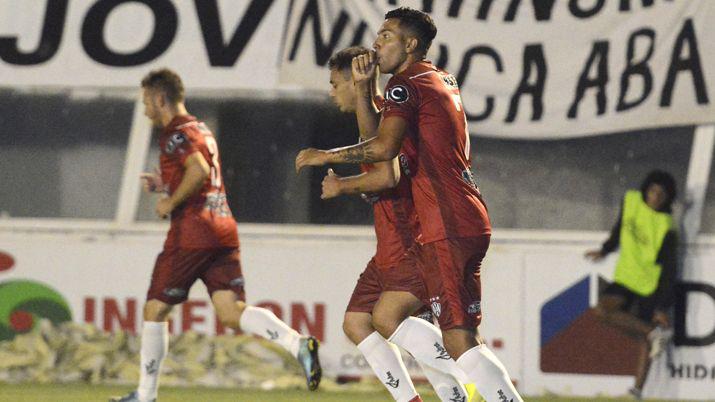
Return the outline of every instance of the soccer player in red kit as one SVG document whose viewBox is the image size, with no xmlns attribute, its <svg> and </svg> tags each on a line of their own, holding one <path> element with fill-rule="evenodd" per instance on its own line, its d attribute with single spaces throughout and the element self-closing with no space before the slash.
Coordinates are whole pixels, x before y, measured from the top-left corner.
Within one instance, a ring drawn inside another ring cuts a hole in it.
<svg viewBox="0 0 715 402">
<path fill-rule="evenodd" d="M 167 318 L 173 306 L 186 301 L 190 288 L 200 278 L 206 286 L 219 319 L 224 326 L 266 338 L 280 344 L 298 359 L 305 373 L 309 389 L 316 389 L 322 376 L 318 358 L 318 341 L 313 337 L 304 337 L 281 321 L 269 310 L 247 305 L 245 301 L 244 278 L 241 269 L 237 226 L 228 205 L 221 173 L 219 152 L 215 138 L 207 126 L 188 113 L 184 104 L 184 88 L 180 77 L 168 68 L 149 72 L 142 82 L 145 115 L 162 130 L 159 140 L 160 150 L 160 174 L 143 174 L 146 190 L 168 193 L 155 205 L 158 217 L 172 219 L 162 253 L 157 258 L 144 308 L 139 386 L 137 390 L 124 397 L 112 399 L 119 402 L 156 401 L 161 362 L 168 350 L 168 335 Z"/>
<path fill-rule="evenodd" d="M 375 50 L 369 62 L 376 62 L 381 72 L 393 75 L 386 87 L 386 102 L 375 138 L 353 146 L 326 151 L 307 149 L 300 152 L 296 159 L 296 169 L 333 163 L 369 163 L 390 160 L 398 154 L 404 139 L 412 142 L 417 150 L 415 172 L 412 178 L 412 193 L 422 232 L 418 242 L 409 250 L 407 260 L 414 260 L 420 268 L 427 291 L 427 299 L 422 301 L 404 292 L 384 292 L 373 311 L 374 326 L 383 336 L 393 340 L 402 338 L 403 320 L 423 302 L 430 305 L 440 324 L 446 349 L 487 401 L 522 401 L 503 365 L 481 340 L 478 333 L 478 326 L 482 318 L 481 301 L 480 267 L 489 245 L 491 230 L 486 208 L 471 172 L 469 132 L 456 80 L 453 76 L 431 64 L 425 57 L 437 30 L 429 14 L 403 7 L 387 13 L 373 46 Z M 366 111 L 358 109 L 358 118 Z"/>
<path fill-rule="evenodd" d="M 409 292 L 419 299 L 424 298 L 424 288 L 417 268 L 399 269 L 400 262 L 419 233 L 419 226 L 412 201 L 409 181 L 410 161 L 415 152 L 406 142 L 399 157 L 389 161 L 362 165 L 363 174 L 341 178 L 329 170 L 323 181 L 321 198 L 326 199 L 345 194 L 361 194 L 373 207 L 377 248 L 374 256 L 359 278 L 347 307 L 343 324 L 344 332 L 359 349 L 377 376 L 397 402 L 416 402 L 421 400 L 415 389 L 398 351 L 393 344 L 387 342 L 372 326 L 372 310 L 384 290 Z M 434 325 L 416 317 L 409 317 L 412 328 L 409 341 L 398 344 L 416 358 L 426 376 L 442 401 L 467 401 L 467 391 L 458 379 L 465 377 L 444 349 L 440 332 Z M 352 47 L 341 50 L 331 57 L 328 63 L 331 73 L 331 97 L 343 112 L 355 113 L 358 107 L 382 109 L 383 98 L 371 96 L 376 90 L 377 73 L 374 64 L 367 72 L 359 68 L 359 59 L 367 57 L 368 49 L 361 47 Z M 369 116 L 358 123 L 361 136 L 373 134 L 378 122 Z M 356 89 L 358 85 L 364 85 L 362 92 Z M 354 82 L 353 77 L 358 77 L 360 83 Z"/>
</svg>

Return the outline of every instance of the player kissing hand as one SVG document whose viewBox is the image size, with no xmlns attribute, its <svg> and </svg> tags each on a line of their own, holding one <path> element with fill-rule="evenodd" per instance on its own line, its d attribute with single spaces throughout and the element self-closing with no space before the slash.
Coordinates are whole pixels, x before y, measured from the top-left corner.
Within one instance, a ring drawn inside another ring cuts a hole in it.
<svg viewBox="0 0 715 402">
<path fill-rule="evenodd" d="M 374 51 L 371 51 L 366 54 L 358 55 L 352 59 L 352 76 L 353 80 L 356 85 L 365 85 L 370 83 L 374 76 L 376 71 L 376 57 Z"/>
<path fill-rule="evenodd" d="M 301 169 L 306 166 L 321 166 L 327 163 L 326 157 L 327 153 L 324 151 L 313 148 L 307 148 L 300 151 L 297 156 L 295 163 L 296 173 L 300 173 Z"/>
<path fill-rule="evenodd" d="M 324 178 L 322 182 L 322 190 L 321 199 L 328 199 L 336 197 L 341 195 L 340 176 L 336 175 L 332 169 L 328 169 L 327 175 Z"/>
</svg>

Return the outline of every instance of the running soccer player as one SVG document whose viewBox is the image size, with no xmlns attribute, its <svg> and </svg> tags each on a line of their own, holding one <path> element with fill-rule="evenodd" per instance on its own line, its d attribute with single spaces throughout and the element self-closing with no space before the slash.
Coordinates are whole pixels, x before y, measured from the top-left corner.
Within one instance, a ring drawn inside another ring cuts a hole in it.
<svg viewBox="0 0 715 402">
<path fill-rule="evenodd" d="M 424 289 L 416 267 L 406 271 L 396 268 L 419 232 L 419 227 L 411 198 L 409 179 L 410 169 L 408 161 L 415 151 L 404 146 L 400 156 L 390 161 L 362 165 L 363 174 L 349 177 L 339 177 L 330 170 L 323 181 L 321 198 L 326 199 L 345 194 L 360 194 L 373 206 L 377 247 L 376 253 L 360 276 L 346 310 L 343 325 L 344 333 L 357 346 L 377 376 L 396 401 L 421 401 L 412 383 L 397 348 L 382 337 L 372 325 L 372 311 L 383 290 L 410 292 L 418 298 L 424 298 Z M 467 401 L 467 392 L 457 378 L 464 377 L 445 349 L 438 329 L 426 321 L 415 317 L 410 317 L 412 342 L 399 344 L 416 358 L 426 376 L 442 401 Z M 362 47 L 349 47 L 335 54 L 328 62 L 331 73 L 331 97 L 342 112 L 355 113 L 358 107 L 373 108 L 373 93 L 376 87 L 377 76 L 374 64 L 366 71 L 362 67 L 369 51 Z M 369 117 L 358 124 L 361 136 L 374 133 L 378 121 Z M 352 77 L 357 77 L 363 87 L 358 91 Z M 377 97 L 377 103 L 382 104 L 383 100 Z"/>
<path fill-rule="evenodd" d="M 393 74 L 386 88 L 385 104 L 375 138 L 356 145 L 327 151 L 308 149 L 301 151 L 296 158 L 296 169 L 333 163 L 371 163 L 389 160 L 397 156 L 404 141 L 412 141 L 417 150 L 415 173 L 411 180 L 413 199 L 421 227 L 421 236 L 409 251 L 407 260 L 413 260 L 420 268 L 427 291 L 426 301 L 405 292 L 383 292 L 373 311 L 373 325 L 385 337 L 394 341 L 404 338 L 404 320 L 423 303 L 428 303 L 440 324 L 446 349 L 488 402 L 523 401 L 511 382 L 504 366 L 479 337 L 478 326 L 482 318 L 480 268 L 490 242 L 491 228 L 486 207 L 471 172 L 469 132 L 456 78 L 431 64 L 425 57 L 437 30 L 429 14 L 403 6 L 387 13 L 373 45 L 376 54 L 370 53 L 369 63 L 376 62 L 381 72 Z M 364 111 L 357 109 L 358 119 Z"/>
<path fill-rule="evenodd" d="M 161 363 L 168 351 L 168 330 L 167 319 L 172 307 L 185 301 L 194 282 L 200 278 L 206 286 L 219 319 L 224 326 L 263 337 L 279 344 L 297 358 L 305 372 L 308 388 L 315 391 L 321 379 L 321 369 L 318 358 L 318 342 L 316 338 L 302 336 L 280 320 L 270 310 L 246 305 L 245 300 L 244 278 L 241 267 L 237 226 L 228 205 L 221 173 L 219 152 L 215 138 L 207 126 L 188 113 L 184 104 L 184 87 L 180 77 L 168 68 L 149 72 L 141 82 L 145 114 L 155 126 L 162 129 L 159 140 L 160 150 L 160 174 L 144 174 L 145 190 L 168 193 L 156 203 L 156 213 L 159 217 L 172 220 L 162 251 L 157 258 L 144 307 L 141 352 L 140 378 L 137 390 L 123 397 L 110 400 L 119 402 L 156 401 Z"/>
</svg>

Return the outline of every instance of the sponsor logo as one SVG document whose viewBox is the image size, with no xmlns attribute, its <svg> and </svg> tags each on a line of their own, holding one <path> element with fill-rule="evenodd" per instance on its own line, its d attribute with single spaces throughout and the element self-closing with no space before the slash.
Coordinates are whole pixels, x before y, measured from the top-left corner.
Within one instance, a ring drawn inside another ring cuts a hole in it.
<svg viewBox="0 0 715 402">
<path fill-rule="evenodd" d="M 480 312 L 481 310 L 480 301 L 475 301 L 468 306 L 467 311 L 468 314 L 476 314 Z"/>
<path fill-rule="evenodd" d="M 499 389 L 497 393 L 498 393 L 499 399 L 502 402 L 513 402 L 513 398 L 511 399 L 507 398 L 507 397 L 502 389 Z"/>
<path fill-rule="evenodd" d="M 167 296 L 173 298 L 179 298 L 184 296 L 188 293 L 185 289 L 179 288 L 168 288 L 163 291 L 163 293 Z"/>
<path fill-rule="evenodd" d="M 72 320 L 72 313 L 66 300 L 60 293 L 45 285 L 34 281 L 26 280 L 11 280 L 0 283 L 0 312 L 4 312 L 0 316 L 0 340 L 12 340 L 17 334 L 26 333 L 33 329 L 41 319 L 48 319 L 55 325 Z"/>
<path fill-rule="evenodd" d="M 152 375 L 157 373 L 158 369 L 158 364 L 156 360 L 152 359 L 149 363 L 145 365 L 145 369 L 147 374 Z"/>
<path fill-rule="evenodd" d="M 206 199 L 203 208 L 221 217 L 227 217 L 231 216 L 231 212 L 228 206 L 227 199 L 225 194 L 216 192 L 206 194 Z"/>
<path fill-rule="evenodd" d="M 245 282 L 244 278 L 242 277 L 239 277 L 232 279 L 229 283 L 230 286 L 244 286 Z"/>
<path fill-rule="evenodd" d="M 402 170 L 406 176 L 412 176 L 412 173 L 410 169 L 408 157 L 403 153 L 400 153 L 398 157 L 399 164 Z"/>
<path fill-rule="evenodd" d="M 433 323 L 433 316 L 431 311 L 427 310 L 425 310 L 425 311 L 421 313 L 416 317 L 422 319 L 431 323 Z"/>
<path fill-rule="evenodd" d="M 433 346 L 435 347 L 438 354 L 434 359 L 450 360 L 451 358 L 445 347 L 438 342 L 435 342 Z"/>
<path fill-rule="evenodd" d="M 669 376 L 674 379 L 682 379 L 711 381 L 715 379 L 715 365 L 709 366 L 698 363 L 668 363 Z"/>
<path fill-rule="evenodd" d="M 279 336 L 278 331 L 272 331 L 268 329 L 266 329 L 266 331 L 270 339 L 271 340 L 275 340 L 279 338 Z"/>
<path fill-rule="evenodd" d="M 477 188 L 477 185 L 473 175 L 473 173 L 470 169 L 466 169 L 462 171 L 462 180 L 469 185 L 474 188 Z"/>
<path fill-rule="evenodd" d="M 402 85 L 396 85 L 386 90 L 386 98 L 390 101 L 400 104 L 406 102 L 409 98 L 409 93 L 406 87 Z"/>
<path fill-rule="evenodd" d="M 442 75 L 441 77 L 444 83 L 448 86 L 454 88 L 458 88 L 458 83 L 455 77 L 451 74 L 446 74 L 448 75 Z"/>
<path fill-rule="evenodd" d="M 458 387 L 453 387 L 452 390 L 453 393 L 449 400 L 451 402 L 466 402 L 466 396 L 462 394 L 462 393 Z"/>
<path fill-rule="evenodd" d="M 389 370 L 386 372 L 387 378 L 387 382 L 386 380 L 385 384 L 393 388 L 398 388 L 400 380 L 395 378 L 394 377 Z"/>
</svg>

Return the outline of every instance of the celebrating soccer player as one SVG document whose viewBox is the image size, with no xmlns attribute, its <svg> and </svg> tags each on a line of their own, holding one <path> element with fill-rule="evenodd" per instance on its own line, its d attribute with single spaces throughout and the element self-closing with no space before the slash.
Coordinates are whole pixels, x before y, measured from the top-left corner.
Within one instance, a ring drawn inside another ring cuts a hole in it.
<svg viewBox="0 0 715 402">
<path fill-rule="evenodd" d="M 296 159 L 296 169 L 333 163 L 372 163 L 391 160 L 399 154 L 403 141 L 411 141 L 416 149 L 416 162 L 411 180 L 412 194 L 421 229 L 419 241 L 411 247 L 408 256 L 420 268 L 427 295 L 423 300 L 395 292 L 383 292 L 373 311 L 373 325 L 385 337 L 392 340 L 405 338 L 405 319 L 424 303 L 428 303 L 440 324 L 446 349 L 487 401 L 522 401 L 503 365 L 478 336 L 478 326 L 482 318 L 480 268 L 490 242 L 491 228 L 486 207 L 471 172 L 469 132 L 456 78 L 431 64 L 425 57 L 437 30 L 429 14 L 403 7 L 387 13 L 374 43 L 376 62 L 381 72 L 393 74 L 386 88 L 385 102 L 376 137 L 359 144 L 329 151 L 311 149 L 301 150 Z M 357 108 L 358 119 L 362 119 L 368 110 Z"/>
<path fill-rule="evenodd" d="M 172 307 L 185 301 L 194 282 L 200 278 L 206 286 L 219 319 L 224 326 L 263 337 L 278 343 L 298 359 L 305 372 L 308 388 L 312 390 L 317 388 L 321 378 L 321 369 L 318 359 L 318 341 L 313 337 L 304 337 L 281 321 L 270 310 L 246 305 L 245 301 L 244 278 L 241 269 L 237 225 L 228 206 L 220 166 L 220 159 L 216 140 L 207 126 L 188 113 L 184 104 L 184 88 L 180 77 L 168 68 L 149 73 L 141 82 L 145 114 L 162 132 L 159 139 L 160 150 L 160 174 L 144 174 L 145 189 L 168 194 L 157 202 L 156 213 L 160 218 L 171 218 L 171 225 L 162 251 L 157 258 L 144 308 L 144 322 L 142 330 L 140 377 L 138 389 L 126 396 L 111 400 L 121 402 L 156 401 L 161 363 L 167 353 L 168 345 L 168 332 L 167 319 Z"/>
<path fill-rule="evenodd" d="M 327 199 L 343 194 L 360 194 L 373 206 L 377 247 L 376 253 L 359 278 L 347 307 L 343 325 L 345 333 L 363 354 L 375 373 L 396 401 L 420 401 L 402 360 L 398 350 L 378 333 L 372 325 L 372 311 L 383 291 L 404 292 L 419 299 L 424 298 L 424 289 L 417 268 L 400 264 L 420 230 L 412 201 L 409 181 L 410 161 L 415 151 L 404 146 L 399 157 L 389 161 L 362 165 L 363 174 L 347 177 L 339 177 L 330 170 L 322 184 L 322 198 Z M 442 401 L 467 401 L 466 389 L 458 380 L 464 376 L 444 348 L 439 330 L 424 320 L 411 316 L 405 323 L 410 326 L 411 337 L 398 344 L 416 358 L 426 376 Z M 368 48 L 352 47 L 340 51 L 329 60 L 331 96 L 342 111 L 355 113 L 356 108 L 380 109 L 384 99 L 373 97 L 377 77 L 375 65 L 368 62 Z M 368 114 L 366 119 L 357 123 L 362 137 L 373 134 L 378 123 L 373 114 Z M 359 97 L 355 82 L 365 86 Z"/>
</svg>

